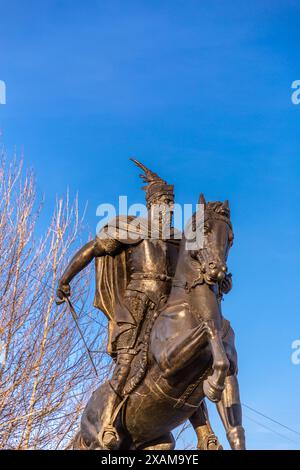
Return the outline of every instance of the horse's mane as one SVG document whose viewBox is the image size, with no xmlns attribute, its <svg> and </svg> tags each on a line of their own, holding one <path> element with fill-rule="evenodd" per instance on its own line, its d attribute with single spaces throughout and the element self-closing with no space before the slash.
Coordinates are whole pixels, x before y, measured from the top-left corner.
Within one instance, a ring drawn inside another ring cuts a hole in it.
<svg viewBox="0 0 300 470">
<path fill-rule="evenodd" d="M 228 205 L 224 205 L 224 203 L 220 201 L 212 201 L 205 204 L 204 213 L 204 220 L 214 217 L 223 219 L 226 222 L 231 226 L 230 215 L 230 210 Z M 194 232 L 200 227 L 202 227 L 203 223 L 203 220 L 197 220 L 197 212 L 195 212 L 192 217 L 192 228 Z M 198 228 L 196 225 L 198 222 Z"/>
<path fill-rule="evenodd" d="M 224 203 L 219 201 L 214 201 L 216 202 L 208 202 L 206 208 L 205 207 L 205 212 L 207 211 L 211 211 L 217 214 L 219 214 L 223 216 L 228 219 L 229 222 L 230 220 L 230 210 L 228 206 L 224 206 Z"/>
</svg>

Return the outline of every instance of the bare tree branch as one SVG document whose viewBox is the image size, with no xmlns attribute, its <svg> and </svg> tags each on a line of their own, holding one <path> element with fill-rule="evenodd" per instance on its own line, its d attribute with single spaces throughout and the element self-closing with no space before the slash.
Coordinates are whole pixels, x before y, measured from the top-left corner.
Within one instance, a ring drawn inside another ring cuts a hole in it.
<svg viewBox="0 0 300 470">
<path fill-rule="evenodd" d="M 68 195 L 57 200 L 47 231 L 38 241 L 36 236 L 38 220 L 43 206 L 36 201 L 35 181 L 32 171 L 23 172 L 22 162 L 7 163 L 2 152 L 0 164 L 0 378 L 1 385 L 0 404 L 0 448 L 19 449 L 55 449 L 64 448 L 76 431 L 79 417 L 86 402 L 91 393 L 107 375 L 107 360 L 104 360 L 106 336 L 105 323 L 94 313 L 89 312 L 91 294 L 89 290 L 91 273 L 88 268 L 73 281 L 72 300 L 78 311 L 80 324 L 91 349 L 97 351 L 93 356 L 100 377 L 96 379 L 93 369 L 72 318 L 65 305 L 57 307 L 54 300 L 55 287 L 68 257 L 76 249 L 83 226 L 83 221 L 79 214 L 77 197 L 72 203 Z"/>
</svg>

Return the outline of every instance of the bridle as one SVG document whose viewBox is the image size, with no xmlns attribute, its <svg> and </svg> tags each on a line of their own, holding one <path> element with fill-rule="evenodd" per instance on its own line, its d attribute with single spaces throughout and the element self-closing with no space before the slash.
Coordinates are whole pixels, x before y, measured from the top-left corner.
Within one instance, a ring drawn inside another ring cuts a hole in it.
<svg viewBox="0 0 300 470">
<path fill-rule="evenodd" d="M 232 232 L 234 232 L 233 231 L 232 225 L 230 219 L 226 216 L 215 211 L 211 209 L 206 209 L 205 212 L 204 217 L 204 221 L 203 225 L 205 225 L 205 221 L 206 222 L 212 219 L 216 220 L 220 220 L 226 223 Z M 198 252 L 197 258 L 201 264 L 205 262 L 203 255 L 207 250 L 207 247 L 202 247 Z"/>
<path fill-rule="evenodd" d="M 185 283 L 178 280 L 174 279 L 172 285 L 176 287 L 184 288 L 188 293 L 194 288 L 198 285 L 201 285 L 206 282 L 205 277 L 201 272 L 198 277 L 191 282 L 187 282 Z M 212 219 L 217 220 L 221 220 L 227 224 L 231 231 L 233 231 L 232 225 L 230 220 L 227 216 L 217 212 L 211 209 L 206 209 L 204 215 L 204 221 L 203 226 L 207 220 L 208 221 Z M 199 262 L 201 266 L 205 261 L 203 254 L 207 252 L 207 248 L 203 246 L 198 252 L 196 258 Z M 220 281 L 218 281 L 214 284 L 218 284 L 220 288 Z"/>
</svg>

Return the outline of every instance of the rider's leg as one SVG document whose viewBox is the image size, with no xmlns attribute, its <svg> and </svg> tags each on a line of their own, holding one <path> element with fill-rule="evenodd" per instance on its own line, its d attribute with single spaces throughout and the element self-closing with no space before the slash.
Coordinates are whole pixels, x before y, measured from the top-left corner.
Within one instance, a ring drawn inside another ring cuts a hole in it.
<svg viewBox="0 0 300 470">
<path fill-rule="evenodd" d="M 198 438 L 197 448 L 200 450 L 222 450 L 222 447 L 219 442 L 217 437 L 214 433 L 210 424 L 208 415 L 208 411 L 204 399 L 201 404 L 195 413 L 191 416 L 190 421 L 193 426 Z"/>
<path fill-rule="evenodd" d="M 120 439 L 114 424 L 116 412 L 118 405 L 124 397 L 123 391 L 129 374 L 132 360 L 136 352 L 134 350 L 138 336 L 150 303 L 148 297 L 138 292 L 132 291 L 128 291 L 125 297 L 125 303 L 135 322 L 135 325 L 129 325 L 129 328 L 120 335 L 117 340 L 117 361 L 113 375 L 110 381 L 111 390 L 106 405 L 102 422 L 102 428 L 99 434 L 99 439 L 102 446 L 106 449 L 112 450 L 117 448 L 120 443 Z"/>
<path fill-rule="evenodd" d="M 230 445 L 233 450 L 245 450 L 245 433 L 242 424 L 242 410 L 239 393 L 239 387 L 236 374 L 232 374 L 227 376 L 225 380 L 225 388 L 223 392 L 221 401 L 216 405 L 226 431 L 228 440 Z"/>
<path fill-rule="evenodd" d="M 109 450 L 117 449 L 120 440 L 114 424 L 116 416 L 114 415 L 118 405 L 121 401 L 123 399 L 122 394 L 130 369 L 131 362 L 134 356 L 133 354 L 119 352 L 117 359 L 117 362 L 111 379 L 109 382 L 111 390 L 108 395 L 102 419 L 102 428 L 99 433 L 99 439 L 101 446 Z"/>
</svg>

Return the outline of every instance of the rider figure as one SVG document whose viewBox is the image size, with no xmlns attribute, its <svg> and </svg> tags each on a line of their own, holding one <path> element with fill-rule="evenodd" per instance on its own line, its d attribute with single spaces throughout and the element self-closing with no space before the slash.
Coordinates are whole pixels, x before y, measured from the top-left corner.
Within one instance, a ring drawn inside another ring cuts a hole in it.
<svg viewBox="0 0 300 470">
<path fill-rule="evenodd" d="M 70 280 L 94 258 L 119 255 L 121 252 L 125 252 L 129 281 L 126 287 L 122 304 L 115 305 L 115 312 L 108 312 L 113 320 L 110 324 L 110 338 L 108 350 L 117 363 L 110 381 L 111 390 L 107 402 L 103 424 L 103 428 L 99 433 L 100 444 L 105 448 L 111 450 L 117 448 L 119 443 L 119 437 L 114 425 L 114 413 L 122 395 L 132 360 L 136 353 L 137 340 L 143 323 L 148 316 L 152 316 L 159 303 L 166 300 L 171 287 L 171 282 L 175 267 L 169 262 L 175 256 L 168 256 L 168 241 L 161 236 L 162 226 L 167 219 L 170 227 L 172 217 L 171 213 L 174 200 L 173 186 L 168 184 L 141 164 L 135 160 L 136 164 L 144 170 L 145 175 L 141 175 L 147 184 L 145 188 L 149 222 L 148 227 L 151 231 L 152 223 L 160 223 L 159 235 L 156 240 L 151 238 L 152 232 L 143 235 L 131 242 L 129 238 L 125 240 L 121 239 L 121 217 L 117 222 L 114 238 L 108 226 L 104 227 L 92 242 L 87 243 L 82 249 L 77 252 L 61 277 L 57 291 L 58 298 L 62 300 L 66 296 L 70 295 Z M 154 209 L 155 205 L 160 205 L 159 220 L 154 220 L 158 213 Z M 96 296 L 101 294 L 98 289 Z"/>
</svg>

